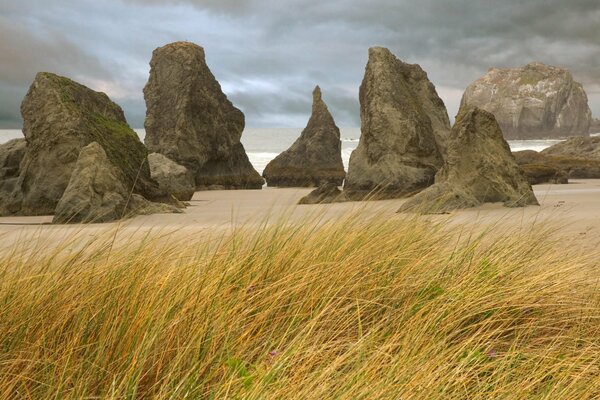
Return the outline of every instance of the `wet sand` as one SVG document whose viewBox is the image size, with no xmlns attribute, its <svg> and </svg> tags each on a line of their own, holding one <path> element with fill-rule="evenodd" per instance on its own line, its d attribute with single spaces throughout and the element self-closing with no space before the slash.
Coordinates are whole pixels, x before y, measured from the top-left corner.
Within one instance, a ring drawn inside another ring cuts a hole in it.
<svg viewBox="0 0 600 400">
<path fill-rule="evenodd" d="M 238 227 L 253 227 L 266 222 L 273 223 L 283 219 L 287 221 L 300 222 L 316 218 L 326 220 L 354 212 L 366 217 L 384 215 L 390 218 L 407 218 L 395 212 L 405 200 L 401 199 L 380 201 L 343 203 L 323 205 L 296 205 L 299 199 L 311 191 L 311 189 L 289 189 L 267 188 L 263 190 L 231 191 L 207 191 L 195 193 L 190 205 L 183 214 L 168 214 L 141 216 L 116 223 L 83 225 L 50 225 L 51 216 L 39 217 L 0 217 L 0 250 L 5 251 L 12 249 L 16 244 L 33 243 L 40 252 L 56 243 L 73 242 L 110 236 L 115 243 L 128 242 L 156 235 L 181 239 L 196 238 Z M 578 246 L 583 250 L 600 246 L 600 180 L 575 180 L 567 185 L 538 185 L 533 187 L 541 205 L 510 209 L 498 204 L 487 204 L 477 208 L 457 211 L 447 215 L 423 217 L 447 222 L 449 226 L 462 225 L 477 229 L 500 226 L 528 230 L 535 226 L 551 225 L 560 229 L 558 233 L 568 246 Z"/>
</svg>

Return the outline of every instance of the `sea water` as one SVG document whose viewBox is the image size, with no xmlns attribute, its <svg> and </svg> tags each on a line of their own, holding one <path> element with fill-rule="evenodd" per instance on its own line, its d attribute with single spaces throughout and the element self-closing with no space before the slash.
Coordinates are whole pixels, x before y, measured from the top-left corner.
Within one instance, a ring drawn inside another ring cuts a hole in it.
<svg viewBox="0 0 600 400">
<path fill-rule="evenodd" d="M 242 141 L 250 161 L 259 173 L 263 171 L 268 162 L 270 161 L 283 151 L 290 147 L 300 134 L 302 129 L 282 128 L 248 128 L 243 132 Z M 360 128 L 341 128 L 342 152 L 342 157 L 346 170 L 348 166 L 350 155 L 358 144 L 360 133 Z M 515 140 L 508 142 L 513 151 L 528 150 L 533 150 L 540 151 L 561 141 L 559 140 Z M 21 130 L 0 130 L 0 144 L 15 138 L 23 137 Z M 145 134 L 144 129 L 134 129 L 143 142 Z"/>
</svg>

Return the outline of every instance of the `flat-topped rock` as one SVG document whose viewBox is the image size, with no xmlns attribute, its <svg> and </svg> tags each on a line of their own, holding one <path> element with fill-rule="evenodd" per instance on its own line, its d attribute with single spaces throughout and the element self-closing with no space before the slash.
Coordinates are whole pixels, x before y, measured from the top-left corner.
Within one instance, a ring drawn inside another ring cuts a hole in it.
<svg viewBox="0 0 600 400">
<path fill-rule="evenodd" d="M 410 199 L 400 208 L 399 212 L 444 213 L 457 209 L 475 207 L 484 203 L 493 203 L 500 202 L 509 207 L 519 207 L 539 204 L 530 185 L 515 160 L 497 122 L 492 114 L 478 108 L 468 109 L 459 114 L 448 139 L 447 155 L 442 168 L 436 176 L 435 184 Z"/>
<path fill-rule="evenodd" d="M 387 49 L 379 47 L 369 48 L 369 57 L 363 81 L 360 88 L 361 124 L 361 136 L 357 149 L 352 152 L 344 188 L 347 196 L 353 199 L 362 199 L 368 196 L 376 198 L 387 198 L 400 197 L 417 192 L 433 184 L 435 174 L 442 164 L 442 153 L 444 144 L 450 125 L 445 107 L 425 73 L 420 66 L 407 64 L 399 60 Z"/>
<path fill-rule="evenodd" d="M 535 184 L 547 182 L 552 183 L 567 183 L 568 179 L 600 179 L 600 159 L 575 157 L 567 155 L 541 153 L 531 150 L 525 150 L 512 153 L 517 162 L 523 170 L 530 183 Z"/>
<path fill-rule="evenodd" d="M 244 114 L 229 101 L 206 63 L 204 50 L 200 46 L 187 42 L 176 42 L 156 49 L 153 53 L 151 63 L 150 78 L 144 89 L 144 95 L 147 107 L 145 126 L 146 130 L 145 142 L 150 152 L 160 153 L 191 171 L 194 177 L 196 187 L 201 190 L 215 184 L 228 189 L 261 188 L 264 181 L 252 166 L 240 141 L 245 122 Z"/>
<path fill-rule="evenodd" d="M 588 135 L 591 119 L 591 111 L 588 105 L 588 98 L 581 84 L 575 81 L 568 70 L 535 62 L 520 68 L 491 68 L 488 73 L 468 86 L 462 98 L 461 107 L 479 107 L 494 114 L 503 131 L 506 139 L 525 139 L 558 138 L 576 135 Z"/>
<path fill-rule="evenodd" d="M 53 213 L 68 184 L 81 149 L 91 142 L 97 142 L 105 151 L 109 159 L 123 175 L 123 183 L 133 192 L 149 198 L 159 199 L 163 196 L 156 183 L 151 179 L 147 159 L 147 151 L 134 131 L 128 126 L 122 109 L 108 98 L 107 94 L 96 92 L 67 78 L 49 73 L 38 73 L 22 103 L 21 110 L 24 122 L 23 132 L 27 140 L 25 151 L 18 175 L 8 188 L 0 189 L 0 204 L 11 204 L 10 214 L 24 215 L 47 215 Z"/>
<path fill-rule="evenodd" d="M 600 119 L 593 118 L 590 124 L 589 133 L 592 134 L 600 134 Z"/>
<path fill-rule="evenodd" d="M 600 160 L 600 137 L 592 137 L 576 136 L 545 149 L 540 153 L 550 156 L 560 156 L 564 157 L 588 159 Z"/>
<path fill-rule="evenodd" d="M 331 183 L 337 186 L 342 186 L 345 174 L 341 153 L 340 131 L 322 98 L 321 89 L 317 86 L 313 92 L 313 99 L 312 112 L 309 122 L 299 137 L 290 148 L 279 155 L 273 160 L 267 164 L 263 174 L 268 186 L 289 187 L 303 187 L 318 186 L 324 183 Z"/>
</svg>

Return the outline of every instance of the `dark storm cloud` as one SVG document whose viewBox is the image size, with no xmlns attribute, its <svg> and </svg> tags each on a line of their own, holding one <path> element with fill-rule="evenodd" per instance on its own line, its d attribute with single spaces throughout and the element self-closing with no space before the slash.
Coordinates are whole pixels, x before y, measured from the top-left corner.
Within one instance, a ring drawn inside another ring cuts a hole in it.
<svg viewBox="0 0 600 400">
<path fill-rule="evenodd" d="M 339 126 L 357 126 L 359 122 L 357 94 L 366 61 L 367 48 L 373 45 L 387 46 L 403 61 L 422 64 L 447 104 L 451 115 L 455 113 L 464 87 L 492 66 L 518 66 L 536 60 L 569 68 L 588 91 L 591 106 L 596 116 L 600 113 L 600 3 L 596 0 L 530 0 L 526 1 L 456 0 L 451 2 L 442 0 L 350 0 L 330 2 L 319 0 L 125 0 L 121 1 L 59 0 L 50 3 L 39 0 L 22 0 L 11 4 L 0 3 L 1 64 L 0 69 L 0 123 L 19 121 L 18 104 L 36 70 L 46 69 L 64 73 L 96 89 L 105 91 L 124 107 L 132 125 L 141 126 L 145 109 L 142 92 L 148 72 L 148 62 L 153 48 L 175 40 L 191 40 L 205 47 L 209 65 L 234 103 L 245 111 L 248 126 L 303 126 L 310 112 L 310 94 L 315 84 L 319 84 Z"/>
</svg>

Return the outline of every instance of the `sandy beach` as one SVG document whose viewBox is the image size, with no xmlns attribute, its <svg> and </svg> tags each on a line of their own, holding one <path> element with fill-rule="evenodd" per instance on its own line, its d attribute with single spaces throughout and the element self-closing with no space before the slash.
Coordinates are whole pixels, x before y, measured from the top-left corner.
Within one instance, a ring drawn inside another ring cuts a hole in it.
<svg viewBox="0 0 600 400">
<path fill-rule="evenodd" d="M 72 243 L 112 235 L 116 238 L 115 243 L 128 243 L 132 240 L 140 240 L 150 235 L 178 239 L 216 233 L 239 227 L 251 228 L 264 223 L 275 223 L 279 221 L 300 222 L 312 219 L 327 220 L 352 213 L 365 217 L 388 214 L 390 218 L 413 218 L 409 215 L 397 214 L 396 211 L 406 199 L 363 202 L 352 202 L 322 205 L 297 205 L 298 200 L 312 189 L 295 188 L 291 189 L 267 188 L 261 190 L 219 191 L 196 192 L 188 208 L 181 214 L 167 214 L 140 216 L 116 223 L 81 225 L 51 225 L 52 216 L 28 217 L 0 217 L 0 248 L 5 251 L 17 244 L 33 243 L 36 248 L 68 242 Z M 513 209 L 504 207 L 500 204 L 487 204 L 476 208 L 458 211 L 445 215 L 423 216 L 435 221 L 441 220 L 451 225 L 459 224 L 473 229 L 482 230 L 492 226 L 529 231 L 534 225 L 553 226 L 566 245 L 579 247 L 582 251 L 600 245 L 600 180 L 573 180 L 569 185 L 538 185 L 533 188 L 541 205 Z"/>
</svg>

